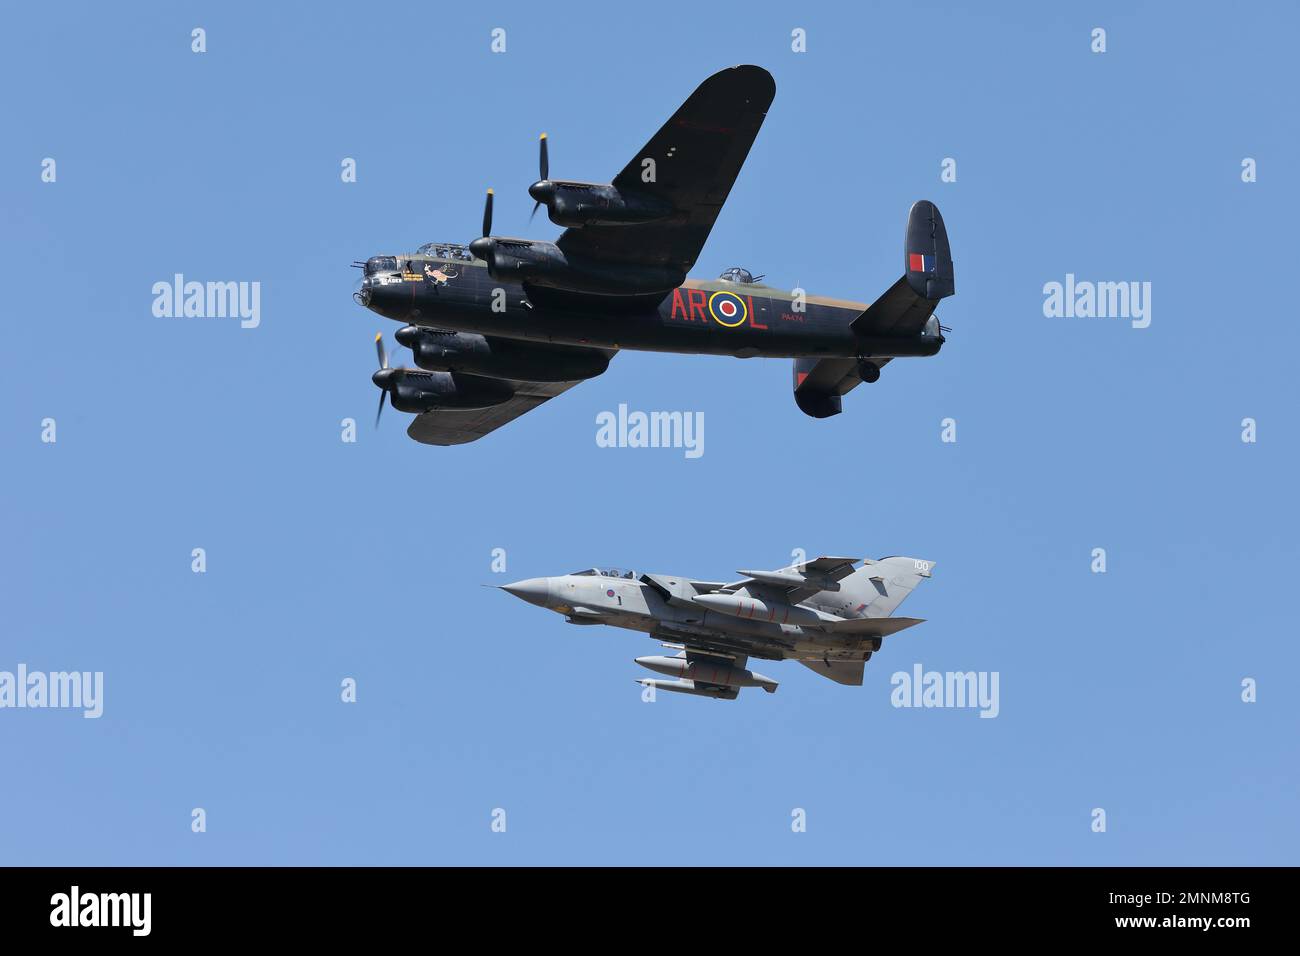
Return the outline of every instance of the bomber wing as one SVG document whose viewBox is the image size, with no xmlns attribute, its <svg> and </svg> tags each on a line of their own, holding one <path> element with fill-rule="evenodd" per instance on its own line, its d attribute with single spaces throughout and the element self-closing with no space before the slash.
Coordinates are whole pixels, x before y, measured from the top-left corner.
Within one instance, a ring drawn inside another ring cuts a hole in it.
<svg viewBox="0 0 1300 956">
<path fill-rule="evenodd" d="M 474 442 L 576 385 L 577 381 L 551 383 L 511 383 L 515 390 L 514 395 L 503 403 L 482 409 L 436 409 L 418 414 L 406 430 L 410 438 L 425 444 L 445 446 Z"/>
<path fill-rule="evenodd" d="M 671 204 L 673 214 L 663 219 L 635 224 L 591 225 L 567 229 L 556 243 L 567 255 L 598 261 L 668 266 L 687 272 L 694 264 L 742 166 L 775 94 L 775 83 L 768 71 L 756 66 L 736 66 L 719 72 L 706 79 L 613 180 L 613 186 Z"/>
</svg>

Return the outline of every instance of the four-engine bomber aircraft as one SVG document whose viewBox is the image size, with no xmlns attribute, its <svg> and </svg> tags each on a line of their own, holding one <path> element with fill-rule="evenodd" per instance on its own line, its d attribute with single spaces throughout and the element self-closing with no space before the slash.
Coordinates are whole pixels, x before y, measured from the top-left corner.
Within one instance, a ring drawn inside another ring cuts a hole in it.
<svg viewBox="0 0 1300 956">
<path fill-rule="evenodd" d="M 769 660 L 794 659 L 819 674 L 845 685 L 862 685 L 865 664 L 887 636 L 923 622 L 919 619 L 889 617 L 914 588 L 932 573 L 934 562 L 905 557 L 865 559 L 859 569 L 856 558 L 823 557 L 774 571 L 737 571 L 744 578 L 732 583 L 700 581 L 677 576 L 593 569 L 558 577 L 527 579 L 501 588 L 526 601 L 563 614 L 570 624 L 604 624 L 648 633 L 679 653 L 675 656 L 636 657 L 636 663 L 676 680 L 641 679 L 637 682 L 657 689 L 722 699 L 735 699 L 743 687 L 760 687 L 771 694 L 778 682 L 746 668 L 749 656 Z"/>
<path fill-rule="evenodd" d="M 921 200 L 911 208 L 905 236 L 903 276 L 871 304 L 794 294 L 761 284 L 746 269 L 732 268 L 715 281 L 687 279 L 759 130 L 776 90 L 771 75 L 757 66 L 737 66 L 710 76 L 609 184 L 549 179 L 547 139 L 540 139 L 540 179 L 528 191 L 563 233 L 554 243 L 491 235 L 492 191 L 488 191 L 481 238 L 464 245 L 428 243 L 413 254 L 375 256 L 366 261 L 356 301 L 382 316 L 406 323 L 395 337 L 412 351 L 418 369 L 390 368 L 379 336 L 380 366 L 372 379 L 396 409 L 417 414 L 407 433 L 419 442 L 446 446 L 476 440 L 585 379 L 601 374 L 618 349 L 794 358 L 794 399 L 804 412 L 819 419 L 841 412 L 841 396 L 863 381 L 874 382 L 892 357 L 936 355 L 945 340 L 933 309 L 954 291 L 953 264 L 943 220 L 932 202 Z"/>
</svg>

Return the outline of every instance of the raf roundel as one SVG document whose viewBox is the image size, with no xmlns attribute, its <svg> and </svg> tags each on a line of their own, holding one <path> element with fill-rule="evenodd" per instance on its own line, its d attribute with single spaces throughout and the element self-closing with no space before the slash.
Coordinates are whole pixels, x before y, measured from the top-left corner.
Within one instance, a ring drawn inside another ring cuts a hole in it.
<svg viewBox="0 0 1300 956">
<path fill-rule="evenodd" d="M 712 293 L 708 301 L 708 308 L 711 316 L 722 326 L 732 328 L 740 325 L 747 319 L 748 315 L 746 303 L 742 298 L 729 291 L 722 290 Z"/>
</svg>

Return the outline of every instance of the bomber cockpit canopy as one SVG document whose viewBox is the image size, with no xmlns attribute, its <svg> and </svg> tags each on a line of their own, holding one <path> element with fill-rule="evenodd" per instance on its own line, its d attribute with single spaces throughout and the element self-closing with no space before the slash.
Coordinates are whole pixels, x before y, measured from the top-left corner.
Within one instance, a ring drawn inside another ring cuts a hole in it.
<svg viewBox="0 0 1300 956">
<path fill-rule="evenodd" d="M 466 246 L 452 243 L 427 243 L 417 248 L 417 253 L 435 258 L 464 261 L 472 261 L 473 257 Z"/>
<path fill-rule="evenodd" d="M 633 579 L 637 576 L 635 571 L 614 568 L 592 568 L 574 572 L 569 576 L 597 576 L 628 579 Z"/>
<path fill-rule="evenodd" d="M 723 272 L 719 278 L 722 281 L 740 284 L 754 284 L 765 276 L 761 276 L 755 277 L 749 270 L 739 267 L 732 267 Z"/>
</svg>

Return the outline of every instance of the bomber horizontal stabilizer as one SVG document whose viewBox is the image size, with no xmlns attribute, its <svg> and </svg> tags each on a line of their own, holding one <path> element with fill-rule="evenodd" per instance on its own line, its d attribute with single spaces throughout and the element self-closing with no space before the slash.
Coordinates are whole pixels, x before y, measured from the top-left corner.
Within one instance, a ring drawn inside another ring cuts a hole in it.
<svg viewBox="0 0 1300 956">
<path fill-rule="evenodd" d="M 794 394 L 797 405 L 810 417 L 824 418 L 839 414 L 842 410 L 842 397 L 862 382 L 859 362 L 856 358 L 833 357 L 801 357 L 795 359 L 793 367 Z M 872 362 L 878 371 L 892 360 L 888 357 L 873 357 Z"/>
<path fill-rule="evenodd" d="M 910 210 L 904 245 L 904 274 L 851 322 L 850 329 L 858 341 L 860 359 L 841 356 L 804 356 L 795 358 L 793 369 L 794 396 L 799 409 L 813 418 L 827 418 L 842 412 L 842 397 L 864 381 L 878 381 L 881 369 L 895 357 L 909 355 L 926 356 L 935 354 L 945 341 L 934 310 L 941 300 L 955 293 L 953 260 L 943 219 L 934 203 L 921 199 Z"/>
</svg>

